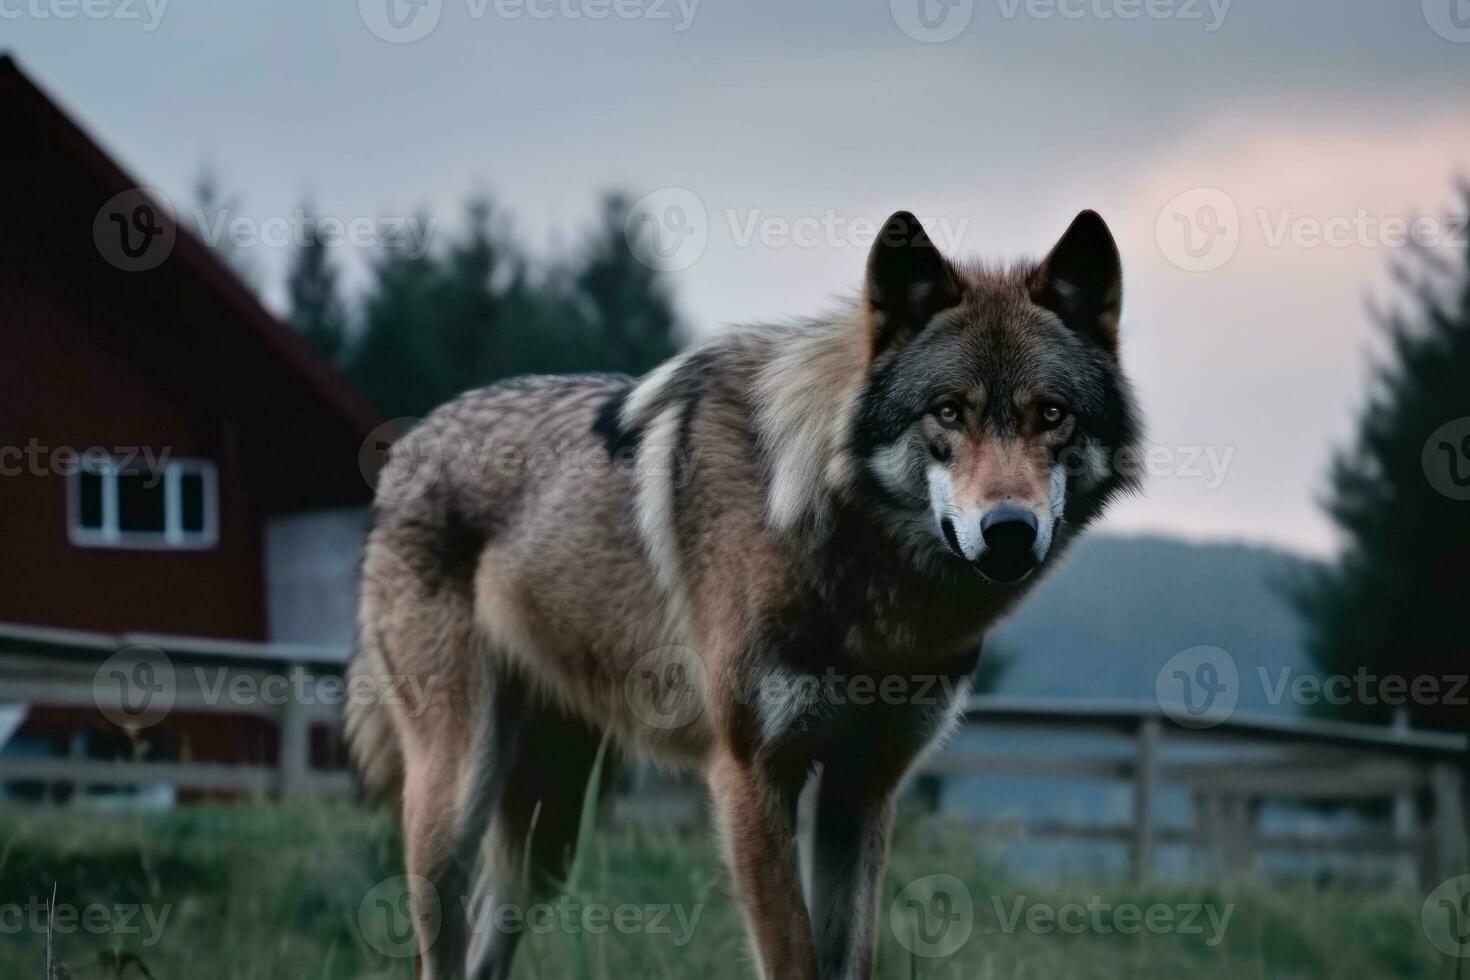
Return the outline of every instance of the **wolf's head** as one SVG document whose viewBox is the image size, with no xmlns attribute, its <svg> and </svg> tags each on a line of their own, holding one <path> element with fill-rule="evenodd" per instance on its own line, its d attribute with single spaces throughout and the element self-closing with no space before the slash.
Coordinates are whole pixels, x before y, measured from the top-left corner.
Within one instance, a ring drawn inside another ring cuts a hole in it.
<svg viewBox="0 0 1470 980">
<path fill-rule="evenodd" d="M 913 551 L 967 564 L 993 583 L 1012 583 L 1028 577 L 1068 534 L 1095 516 L 1112 495 L 1133 483 L 1128 468 L 1116 465 L 1119 450 L 1131 449 L 1138 435 L 1130 393 L 1117 356 L 1122 267 L 1112 235 L 1096 212 L 1084 211 L 1043 261 L 1000 271 L 954 264 L 938 252 L 915 217 L 900 211 L 887 221 L 869 256 L 862 311 L 871 349 L 871 373 L 858 401 L 852 432 L 858 491 Z"/>
</svg>

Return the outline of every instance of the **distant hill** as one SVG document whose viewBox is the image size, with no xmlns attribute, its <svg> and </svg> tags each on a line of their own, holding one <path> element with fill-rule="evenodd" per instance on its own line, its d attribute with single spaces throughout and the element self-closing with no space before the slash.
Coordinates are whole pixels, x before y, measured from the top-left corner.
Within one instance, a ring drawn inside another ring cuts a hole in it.
<svg viewBox="0 0 1470 980">
<path fill-rule="evenodd" d="M 995 693 L 1023 696 L 1092 697 L 1153 700 L 1158 670 L 1176 653 L 1198 645 L 1218 646 L 1228 651 L 1237 663 L 1242 681 L 1239 710 L 1298 713 L 1288 697 L 1273 706 L 1256 668 L 1264 666 L 1274 684 L 1283 666 L 1295 673 L 1309 668 L 1302 644 L 1302 626 L 1283 595 L 1280 581 L 1310 560 L 1280 550 L 1233 544 L 1195 544 L 1170 538 L 1094 535 L 1084 538 L 988 642 L 992 648 L 1004 651 L 1011 661 Z"/>
</svg>

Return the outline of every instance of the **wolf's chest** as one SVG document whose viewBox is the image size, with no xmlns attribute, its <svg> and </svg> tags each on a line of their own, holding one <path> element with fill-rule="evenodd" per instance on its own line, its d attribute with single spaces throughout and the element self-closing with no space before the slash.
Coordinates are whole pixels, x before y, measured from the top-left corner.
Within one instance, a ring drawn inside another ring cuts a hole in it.
<svg viewBox="0 0 1470 980">
<path fill-rule="evenodd" d="M 877 672 L 859 669 L 846 671 L 831 667 L 819 673 L 779 666 L 760 676 L 747 695 L 749 708 L 758 728 L 760 744 L 776 751 L 791 751 L 813 760 L 855 763 L 867 752 L 887 750 L 917 752 L 944 728 L 956 709 L 966 701 L 970 692 L 968 672 L 911 670 Z"/>
</svg>

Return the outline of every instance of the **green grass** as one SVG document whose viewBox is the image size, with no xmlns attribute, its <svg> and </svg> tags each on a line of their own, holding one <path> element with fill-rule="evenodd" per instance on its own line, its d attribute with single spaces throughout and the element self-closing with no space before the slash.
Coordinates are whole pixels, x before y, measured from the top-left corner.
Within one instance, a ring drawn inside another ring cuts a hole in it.
<svg viewBox="0 0 1470 980">
<path fill-rule="evenodd" d="M 158 980 L 278 980 L 284 978 L 412 977 L 411 959 L 383 955 L 383 922 L 369 896 L 388 897 L 401 870 L 401 847 L 395 827 L 384 815 L 336 803 L 284 807 L 206 806 L 160 815 L 107 815 L 36 809 L 0 810 L 0 978 L 42 980 L 45 936 L 25 907 L 58 889 L 59 902 L 92 917 L 91 927 L 53 936 L 57 956 L 78 980 L 116 976 L 117 953 L 136 954 Z M 1421 933 L 1417 901 L 1369 893 L 1282 889 L 1251 884 L 1133 887 L 1109 881 L 1029 888 L 996 872 L 973 837 L 955 827 L 907 821 L 900 832 L 881 905 L 880 975 L 895 980 L 987 980 L 991 978 L 1349 978 L 1418 977 L 1454 980 L 1454 963 L 1435 951 Z M 755 977 L 727 880 L 704 834 L 621 830 L 597 835 L 581 857 L 560 909 L 539 920 L 522 945 L 517 977 L 553 980 L 683 977 L 717 980 Z M 909 884 L 939 873 L 962 881 L 974 911 L 968 941 L 946 958 L 912 956 L 896 937 L 889 911 L 900 893 L 945 916 L 963 915 L 960 906 L 928 900 Z M 1119 933 L 1130 921 L 1120 902 L 1182 915 L 1201 903 L 1231 917 L 1217 945 L 1209 918 L 1197 919 L 1203 932 Z M 589 935 L 566 910 L 605 907 L 602 933 Z M 105 927 L 100 909 L 141 907 L 125 929 Z M 1045 914 L 1074 902 L 1065 928 L 1045 928 Z M 1094 897 L 1112 910 L 1087 911 Z M 366 929 L 358 913 L 369 899 Z"/>
</svg>

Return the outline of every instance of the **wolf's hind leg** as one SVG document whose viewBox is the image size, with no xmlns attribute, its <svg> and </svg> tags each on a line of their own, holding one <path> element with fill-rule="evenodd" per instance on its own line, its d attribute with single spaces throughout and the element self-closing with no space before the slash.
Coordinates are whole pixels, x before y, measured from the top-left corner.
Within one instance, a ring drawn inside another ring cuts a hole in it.
<svg viewBox="0 0 1470 980">
<path fill-rule="evenodd" d="M 528 709 L 494 809 L 484 859 L 472 904 L 474 928 L 470 958 L 472 980 L 507 980 L 529 904 L 544 900 L 564 882 L 578 842 L 580 815 L 602 736 L 595 728 L 550 704 L 538 703 Z M 601 798 L 610 785 L 615 763 L 609 753 L 596 792 Z M 510 906 L 518 915 L 506 915 L 503 907 Z"/>
<path fill-rule="evenodd" d="M 477 653 L 478 683 L 459 688 L 442 702 L 430 702 L 412 736 L 408 741 L 403 816 L 407 870 L 419 892 L 414 905 L 419 933 L 419 980 L 455 980 L 464 976 L 470 944 L 468 894 L 479 859 L 484 832 L 502 795 L 528 716 L 524 683 L 489 669 L 488 660 Z"/>
</svg>

